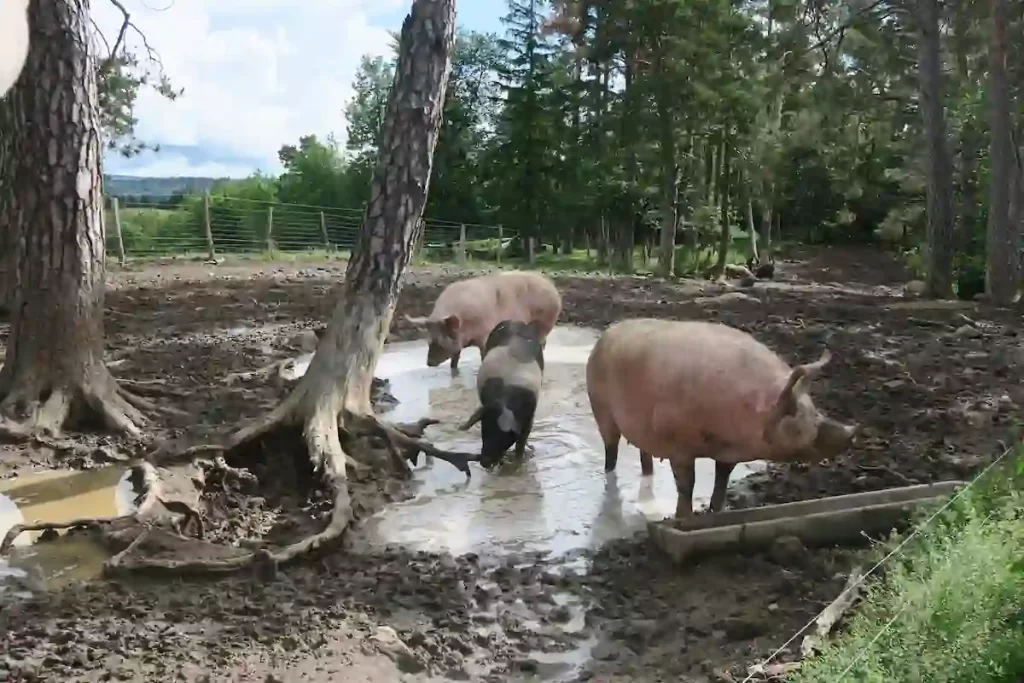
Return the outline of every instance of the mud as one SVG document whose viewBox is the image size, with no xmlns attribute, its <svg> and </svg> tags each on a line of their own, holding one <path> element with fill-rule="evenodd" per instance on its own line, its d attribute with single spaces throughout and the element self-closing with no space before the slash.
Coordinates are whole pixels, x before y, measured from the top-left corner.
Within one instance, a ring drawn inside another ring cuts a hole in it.
<svg viewBox="0 0 1024 683">
<path fill-rule="evenodd" d="M 798 551 L 709 558 L 682 570 L 654 555 L 642 537 L 615 539 L 642 526 L 641 482 L 631 479 L 636 457 L 624 450 L 618 480 L 622 520 L 599 524 L 606 500 L 601 462 L 582 424 L 571 428 L 581 441 L 555 449 L 559 420 L 586 420 L 586 410 L 552 395 L 551 430 L 543 430 L 528 472 L 475 473 L 468 488 L 452 491 L 444 463 L 422 465 L 410 487 L 385 477 L 353 483 L 363 527 L 339 550 L 282 571 L 274 582 L 246 576 L 210 581 L 156 579 L 91 583 L 23 598 L 0 593 L 0 680 L 138 680 L 483 680 L 724 681 L 782 643 L 838 593 L 857 555 L 851 550 Z M 906 276 L 891 258 L 869 251 L 834 250 L 800 254 L 777 262 L 776 281 L 745 288 L 702 282 L 667 283 L 653 279 L 557 277 L 566 304 L 561 324 L 600 328 L 627 315 L 720 320 L 754 333 L 791 362 L 817 357 L 826 342 L 835 356 L 814 391 L 816 404 L 838 420 L 862 422 L 866 433 L 853 452 L 830 463 L 772 468 L 731 486 L 729 505 L 747 506 L 969 476 L 1004 448 L 1024 395 L 1024 344 L 1018 333 L 1019 313 L 970 304 L 953 307 L 903 299 Z M 172 265 L 111 274 L 107 324 L 109 360 L 117 377 L 160 384 L 181 415 L 166 418 L 158 439 L 205 438 L 259 415 L 287 392 L 288 382 L 223 380 L 302 354 L 308 336 L 330 313 L 344 264 L 310 267 Z M 280 519 L 308 489 L 308 474 L 272 460 L 254 466 L 280 485 L 256 500 L 244 491 L 217 505 L 224 540 L 290 530 Z M 43 447 L 0 450 L 0 479 L 42 467 L 84 467 L 129 457 L 134 451 L 114 439 L 93 435 L 67 462 Z M 415 340 L 402 315 L 425 315 L 453 270 L 416 269 L 403 291 L 389 340 Z M 472 386 L 474 351 L 460 377 L 453 381 L 444 367 L 431 372 L 438 385 L 425 396 L 431 410 L 454 416 Z M 486 509 L 505 511 L 499 519 L 472 518 L 486 491 L 520 501 Z M 414 395 L 402 399 L 401 374 L 427 372 L 413 367 L 386 377 L 400 402 L 389 417 L 417 409 Z M 671 498 L 671 478 L 662 463 L 650 484 L 656 506 Z M 592 527 L 573 539 L 550 522 L 561 514 L 572 528 Z M 427 433 L 441 443 L 474 436 L 445 437 L 446 423 Z M 417 499 L 420 521 L 444 542 L 415 533 Z M 407 547 L 381 548 L 372 535 L 401 540 Z M 580 491 L 558 493 L 574 470 Z M 467 524 L 445 531 L 444 519 Z"/>
</svg>

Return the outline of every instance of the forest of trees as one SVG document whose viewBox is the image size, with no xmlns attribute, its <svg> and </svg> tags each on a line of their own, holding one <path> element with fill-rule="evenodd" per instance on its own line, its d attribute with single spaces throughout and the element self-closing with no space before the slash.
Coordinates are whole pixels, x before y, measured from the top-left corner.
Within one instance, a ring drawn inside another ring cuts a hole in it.
<svg viewBox="0 0 1024 683">
<path fill-rule="evenodd" d="M 612 268 L 631 270 L 633 245 L 647 245 L 657 272 L 684 274 L 724 264 L 725 250 L 718 249 L 717 264 L 698 261 L 739 231 L 756 231 L 763 252 L 776 239 L 813 243 L 881 241 L 903 247 L 934 295 L 971 297 L 985 290 L 987 273 L 996 299 L 1010 301 L 1017 291 L 1022 196 L 1020 133 L 1024 112 L 1024 53 L 1007 48 L 1024 39 L 1024 5 L 1006 0 L 827 2 L 804 0 L 552 0 L 509 0 L 505 36 L 459 32 L 426 217 L 443 220 L 504 226 L 565 250 L 590 244 Z M 363 205 L 395 59 L 364 57 L 354 84 L 356 94 L 346 111 L 348 137 L 344 147 L 311 135 L 279 150 L 285 172 L 278 179 L 259 177 L 222 186 L 218 194 L 321 206 L 355 208 Z"/>
</svg>

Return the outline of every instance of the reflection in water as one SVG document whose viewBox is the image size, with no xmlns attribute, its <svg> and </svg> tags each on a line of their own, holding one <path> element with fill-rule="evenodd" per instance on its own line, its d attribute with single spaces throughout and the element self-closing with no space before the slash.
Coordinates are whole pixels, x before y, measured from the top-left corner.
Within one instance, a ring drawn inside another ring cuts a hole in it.
<svg viewBox="0 0 1024 683">
<path fill-rule="evenodd" d="M 42 522 L 64 522 L 79 518 L 116 516 L 130 513 L 135 507 L 136 492 L 129 473 L 115 466 L 88 471 L 50 470 L 35 472 L 0 482 L 0 539 L 16 524 Z M 74 534 L 34 546 L 42 532 L 32 531 L 19 534 L 9 555 L 0 559 L 0 585 L 5 578 L 18 577 L 42 587 L 55 587 L 71 581 L 92 578 L 99 574 L 108 556 L 104 549 L 83 534 Z"/>
<path fill-rule="evenodd" d="M 606 476 L 603 470 L 603 446 L 590 411 L 585 382 L 585 362 L 598 335 L 597 331 L 572 327 L 556 327 L 545 348 L 545 378 L 529 448 L 534 452 L 522 464 L 509 457 L 501 468 L 490 473 L 474 465 L 471 480 L 445 463 L 437 462 L 415 468 L 417 487 L 415 498 L 389 507 L 368 520 L 358 532 L 362 542 L 377 545 L 397 543 L 417 549 L 500 554 L 519 551 L 539 551 L 561 555 L 643 530 L 648 519 L 659 519 L 673 514 L 677 497 L 669 463 L 656 459 L 653 477 L 641 477 L 638 450 L 622 441 L 616 474 Z M 426 415 L 442 421 L 428 431 L 428 437 L 443 448 L 479 451 L 479 425 L 464 433 L 456 429 L 477 406 L 475 379 L 480 355 L 471 352 L 461 361 L 459 374 L 453 377 L 447 366 L 432 369 L 425 366 L 426 346 L 424 342 L 389 343 L 378 367 L 377 375 L 390 380 L 390 392 L 401 402 L 386 417 L 397 422 L 412 422 Z M 698 459 L 694 505 L 707 504 L 714 484 L 714 463 Z M 734 482 L 759 466 L 738 466 L 733 475 Z"/>
</svg>

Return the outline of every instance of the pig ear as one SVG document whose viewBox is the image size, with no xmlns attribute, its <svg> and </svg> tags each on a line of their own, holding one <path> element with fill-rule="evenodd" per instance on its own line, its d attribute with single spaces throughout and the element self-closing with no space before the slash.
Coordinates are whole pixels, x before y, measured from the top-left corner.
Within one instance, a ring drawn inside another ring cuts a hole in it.
<svg viewBox="0 0 1024 683">
<path fill-rule="evenodd" d="M 765 437 L 769 439 L 783 417 L 794 415 L 796 411 L 798 397 L 808 391 L 810 382 L 819 374 L 823 368 L 831 359 L 831 354 L 826 348 L 821 357 L 815 362 L 800 365 L 793 369 L 787 383 L 769 413 L 764 430 Z"/>
<path fill-rule="evenodd" d="M 453 314 L 446 317 L 443 322 L 444 322 L 446 328 L 451 332 L 457 332 L 461 325 L 461 321 L 458 316 Z"/>
<path fill-rule="evenodd" d="M 769 412 L 765 424 L 763 433 L 766 440 L 772 440 L 774 432 L 783 418 L 795 414 L 797 406 L 795 390 L 797 384 L 807 375 L 804 366 L 799 366 L 793 369 L 787 383 Z"/>
</svg>

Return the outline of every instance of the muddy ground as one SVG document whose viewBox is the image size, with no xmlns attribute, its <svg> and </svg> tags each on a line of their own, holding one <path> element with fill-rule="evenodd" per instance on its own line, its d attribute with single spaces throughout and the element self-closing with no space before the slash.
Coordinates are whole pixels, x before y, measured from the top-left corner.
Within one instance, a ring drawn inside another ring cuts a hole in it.
<svg viewBox="0 0 1024 683">
<path fill-rule="evenodd" d="M 585 559 L 584 574 L 534 556 L 505 561 L 471 555 L 456 557 L 394 550 L 367 555 L 336 551 L 285 569 L 273 581 L 245 575 L 215 581 L 148 579 L 101 582 L 0 604 L 0 680 L 281 681 L 507 680 L 564 674 L 573 658 L 557 655 L 585 643 L 594 646 L 579 679 L 601 681 L 726 681 L 781 644 L 839 592 L 857 553 L 839 549 L 708 558 L 686 569 L 673 568 L 638 538 L 615 542 Z M 906 275 L 892 258 L 874 251 L 847 249 L 799 253 L 779 264 L 776 281 L 745 289 L 702 282 L 669 283 L 643 278 L 556 277 L 566 303 L 562 322 L 600 327 L 627 316 L 716 319 L 749 331 L 794 362 L 817 358 L 826 342 L 835 356 L 814 392 L 817 405 L 837 419 L 862 422 L 866 431 L 852 453 L 824 465 L 780 467 L 749 481 L 749 495 L 731 494 L 730 505 L 747 506 L 969 476 L 1002 451 L 1024 395 L 1024 340 L 1019 335 L 1019 311 L 1000 311 L 977 304 L 930 304 L 903 297 Z M 343 270 L 340 264 L 178 264 L 141 267 L 111 274 L 107 321 L 108 351 L 116 376 L 138 381 L 163 379 L 178 394 L 160 399 L 183 413 L 162 419 L 158 439 L 212 436 L 259 414 L 285 391 L 261 380 L 225 385 L 224 376 L 257 369 L 296 352 L 294 336 L 327 320 Z M 458 276 L 452 269 L 416 268 L 404 288 L 390 338 L 416 337 L 401 315 L 425 315 L 443 285 Z M 96 454 L 59 462 L 44 448 L 0 450 L 0 478 L 38 466 L 90 466 L 126 451 L 118 441 L 94 439 Z M 253 531 L 282 500 L 271 497 L 214 518 L 214 532 L 228 537 Z M 362 517 L 403 491 L 396 482 L 377 479 L 356 486 Z"/>
</svg>

